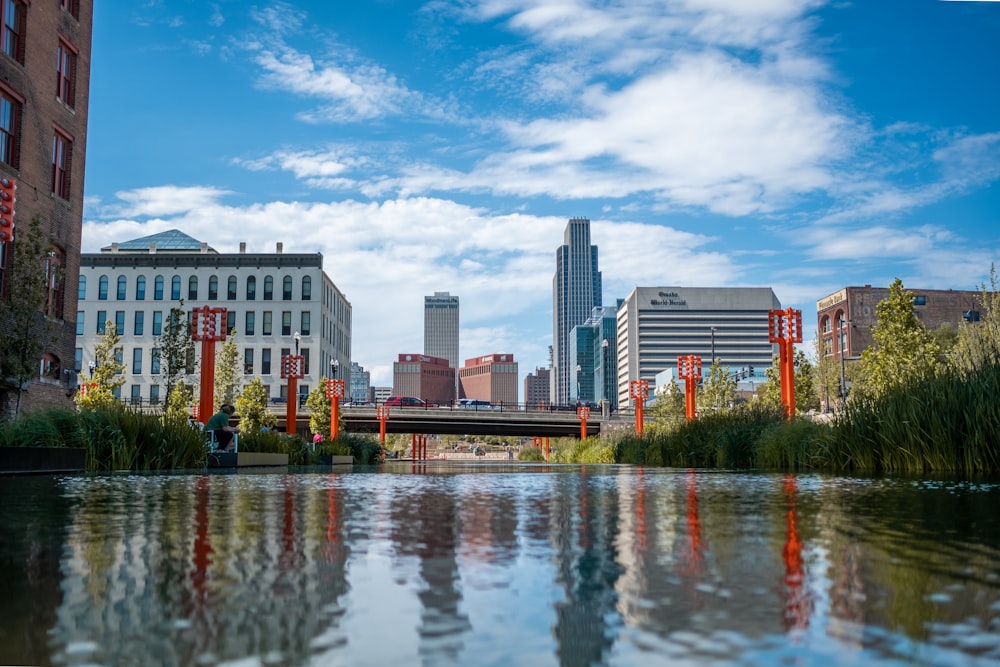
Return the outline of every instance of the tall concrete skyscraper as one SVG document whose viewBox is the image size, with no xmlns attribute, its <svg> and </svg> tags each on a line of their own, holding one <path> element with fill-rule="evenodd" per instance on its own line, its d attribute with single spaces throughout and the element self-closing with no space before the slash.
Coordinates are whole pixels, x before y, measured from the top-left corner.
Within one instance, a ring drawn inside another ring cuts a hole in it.
<svg viewBox="0 0 1000 667">
<path fill-rule="evenodd" d="M 598 247 L 590 244 L 590 221 L 586 218 L 574 218 L 569 221 L 564 233 L 564 244 L 556 251 L 556 270 L 553 280 L 553 366 L 550 378 L 552 384 L 551 398 L 554 404 L 569 404 L 575 397 L 575 364 L 570 357 L 570 333 L 575 326 L 582 324 L 590 317 L 594 307 L 600 306 L 602 301 L 602 289 L 601 274 L 598 268 Z"/>
<path fill-rule="evenodd" d="M 457 369 L 459 362 L 459 296 L 453 296 L 448 292 L 435 292 L 433 296 L 425 296 L 424 329 L 424 354 L 429 356 L 447 359 L 452 368 Z"/>
</svg>

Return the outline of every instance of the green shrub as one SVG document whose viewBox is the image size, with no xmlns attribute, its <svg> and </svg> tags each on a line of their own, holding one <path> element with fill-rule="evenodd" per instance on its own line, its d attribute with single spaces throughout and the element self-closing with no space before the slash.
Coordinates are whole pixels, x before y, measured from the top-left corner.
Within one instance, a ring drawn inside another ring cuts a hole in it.
<svg viewBox="0 0 1000 667">
<path fill-rule="evenodd" d="M 518 460 L 526 462 L 544 462 L 545 460 L 542 449 L 538 447 L 522 447 L 518 454 Z"/>
</svg>

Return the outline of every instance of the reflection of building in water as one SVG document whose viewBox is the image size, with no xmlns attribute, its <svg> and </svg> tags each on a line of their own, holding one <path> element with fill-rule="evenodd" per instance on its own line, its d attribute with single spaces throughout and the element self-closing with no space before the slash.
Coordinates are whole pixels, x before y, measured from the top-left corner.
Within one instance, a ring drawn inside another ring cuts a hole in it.
<svg viewBox="0 0 1000 667">
<path fill-rule="evenodd" d="M 564 600 L 556 603 L 556 625 L 554 632 L 560 665 L 591 665 L 604 663 L 613 644 L 606 622 L 616 615 L 615 585 L 622 570 L 614 558 L 619 528 L 617 509 L 620 500 L 614 484 L 592 484 L 589 476 L 583 470 L 579 476 L 561 475 L 558 482 L 568 487 L 556 494 L 553 501 L 557 508 L 552 526 L 558 581 L 563 586 Z"/>
<path fill-rule="evenodd" d="M 419 652 L 429 664 L 457 661 L 464 646 L 462 636 L 472 628 L 467 615 L 460 610 L 462 595 L 459 585 L 459 570 L 456 559 L 460 528 L 458 499 L 454 493 L 424 484 L 415 495 L 397 499 L 392 508 L 394 530 L 392 540 L 397 558 L 416 557 L 419 561 L 419 571 L 425 585 L 418 594 L 421 605 L 419 632 L 420 641 Z"/>
<path fill-rule="evenodd" d="M 125 477 L 89 491 L 78 503 L 70 531 L 63 580 L 64 598 L 53 635 L 56 642 L 86 639 L 99 645 L 102 663 L 123 665 L 137 656 L 170 656 L 178 664 L 192 664 L 207 651 L 222 659 L 279 652 L 291 661 L 303 661 L 316 646 L 316 636 L 334 634 L 337 618 L 330 610 L 348 589 L 345 570 L 348 554 L 340 524 L 338 494 L 306 488 L 306 477 L 285 476 L 283 488 L 251 485 L 241 488 L 224 478 L 194 476 L 182 479 Z M 182 632 L 164 632 L 165 628 L 179 629 L 178 623 L 191 624 Z M 191 487 L 178 494 L 177 484 Z M 108 516 L 127 519 L 108 522 Z"/>
</svg>

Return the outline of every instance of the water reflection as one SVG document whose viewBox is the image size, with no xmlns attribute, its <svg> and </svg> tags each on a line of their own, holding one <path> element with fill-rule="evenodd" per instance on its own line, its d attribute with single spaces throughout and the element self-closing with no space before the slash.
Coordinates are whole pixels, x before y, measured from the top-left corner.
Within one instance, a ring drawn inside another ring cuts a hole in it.
<svg viewBox="0 0 1000 667">
<path fill-rule="evenodd" d="M 676 662 L 691 664 L 854 664 L 990 664 L 1000 660 L 1000 525 L 996 512 L 1000 486 L 984 483 L 744 474 L 593 466 L 443 465 L 422 462 L 347 472 L 0 479 L 0 558 L 5 574 L 0 602 L 0 664 L 209 665 L 248 659 L 250 664 L 461 664 L 618 665 Z"/>
</svg>

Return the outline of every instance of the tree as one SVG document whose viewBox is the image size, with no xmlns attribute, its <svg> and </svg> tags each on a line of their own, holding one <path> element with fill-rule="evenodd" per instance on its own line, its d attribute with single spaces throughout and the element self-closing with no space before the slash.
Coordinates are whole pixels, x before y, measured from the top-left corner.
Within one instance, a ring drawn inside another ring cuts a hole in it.
<svg viewBox="0 0 1000 667">
<path fill-rule="evenodd" d="M 24 386 L 30 381 L 38 377 L 41 357 L 46 347 L 56 340 L 56 323 L 43 314 L 48 295 L 47 277 L 49 245 L 42 231 L 40 218 L 34 217 L 26 229 L 19 230 L 13 249 L 11 260 L 6 269 L 6 284 L 0 303 L 0 405 L 7 405 L 9 393 L 15 395 L 13 413 L 18 414 Z"/>
<path fill-rule="evenodd" d="M 233 404 L 241 391 L 244 381 L 243 361 L 236 340 L 237 330 L 234 328 L 222 346 L 217 357 L 214 378 L 214 391 L 213 395 L 214 409 L 218 410 L 223 403 Z"/>
<path fill-rule="evenodd" d="M 902 281 L 897 278 L 889 288 L 889 296 L 876 305 L 876 322 L 871 329 L 874 346 L 863 351 L 859 365 L 861 371 L 852 391 L 856 391 L 865 396 L 880 396 L 893 389 L 917 381 L 933 377 L 939 369 L 940 347 L 917 317 L 913 305 L 913 294 L 904 287 Z"/>
<path fill-rule="evenodd" d="M 170 310 L 158 341 L 159 356 L 161 363 L 161 369 L 166 387 L 166 393 L 168 398 L 172 392 L 174 384 L 186 376 L 195 373 L 195 344 L 191 336 L 191 330 L 186 313 L 183 308 L 184 300 L 179 300 L 177 305 Z"/>
<path fill-rule="evenodd" d="M 665 391 L 658 392 L 653 402 L 649 408 L 649 415 L 656 426 L 667 426 L 685 419 L 685 397 L 674 378 L 673 378 Z"/>
<path fill-rule="evenodd" d="M 241 394 L 235 401 L 236 411 L 240 418 L 240 428 L 242 432 L 259 432 L 264 426 L 272 428 L 277 425 L 277 418 L 268 411 L 268 402 L 269 398 L 267 390 L 260 377 L 256 377 L 244 388 Z"/>
<path fill-rule="evenodd" d="M 311 410 L 310 423 L 310 428 L 313 433 L 329 434 L 331 430 L 331 412 L 332 406 L 331 399 L 326 396 L 326 388 L 327 378 L 322 377 L 317 385 L 309 394 L 306 399 L 306 406 Z"/>
<path fill-rule="evenodd" d="M 117 400 L 116 394 L 125 381 L 124 371 L 125 367 L 121 357 L 120 338 L 112 321 L 106 320 L 104 328 L 104 333 L 95 348 L 95 364 L 93 376 L 85 385 L 81 382 L 81 389 L 76 396 L 77 405 L 82 410 L 90 410 L 111 405 Z"/>
<path fill-rule="evenodd" d="M 795 398 L 796 412 L 819 409 L 818 379 L 815 368 L 801 349 L 796 349 L 794 354 L 795 376 Z M 759 386 L 756 392 L 757 400 L 767 407 L 779 408 L 783 405 L 781 391 L 781 387 L 779 357 L 774 356 L 770 367 L 765 370 L 766 381 Z"/>
<path fill-rule="evenodd" d="M 954 345 L 949 356 L 951 366 L 963 375 L 972 375 L 988 365 L 1000 365 L 1000 291 L 995 266 L 991 265 L 989 288 L 985 283 L 981 284 L 981 312 L 974 307 L 970 307 L 968 321 L 959 327 Z M 979 320 L 975 321 L 973 313 L 977 313 Z"/>
<path fill-rule="evenodd" d="M 729 409 L 734 404 L 737 386 L 737 380 L 721 367 L 721 359 L 716 358 L 713 362 L 703 383 L 703 388 L 698 392 L 697 401 L 700 411 Z"/>
<path fill-rule="evenodd" d="M 841 394 L 840 365 L 832 354 L 824 354 L 820 336 L 815 339 L 817 363 L 814 367 L 813 379 L 814 378 L 813 390 L 816 394 L 818 403 L 825 398 L 825 403 L 828 408 L 839 403 Z"/>
<path fill-rule="evenodd" d="M 183 378 L 178 378 L 167 397 L 165 414 L 165 418 L 170 422 L 175 423 L 185 422 L 189 419 L 190 411 L 190 407 L 194 401 L 194 396 L 193 387 L 186 384 Z M 206 422 L 208 417 L 205 417 Z"/>
</svg>

